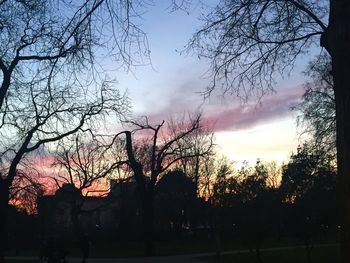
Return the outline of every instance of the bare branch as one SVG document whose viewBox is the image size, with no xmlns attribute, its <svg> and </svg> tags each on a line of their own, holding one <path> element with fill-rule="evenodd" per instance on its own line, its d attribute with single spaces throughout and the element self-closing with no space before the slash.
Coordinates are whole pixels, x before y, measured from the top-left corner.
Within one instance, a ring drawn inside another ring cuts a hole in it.
<svg viewBox="0 0 350 263">
<path fill-rule="evenodd" d="M 216 8 L 204 18 L 204 26 L 194 34 L 188 44 L 186 51 L 198 53 L 199 58 L 209 59 L 210 65 L 209 73 L 213 83 L 207 87 L 207 96 L 218 87 L 223 88 L 224 93 L 228 92 L 245 99 L 252 95 L 258 98 L 272 91 L 276 77 L 281 74 L 292 71 L 298 57 L 308 52 L 310 46 L 318 44 L 315 37 L 323 34 L 327 27 L 323 21 L 327 18 L 328 7 L 326 1 L 299 1 L 289 0 L 285 1 L 275 0 L 251 1 L 230 1 L 220 1 Z"/>
</svg>

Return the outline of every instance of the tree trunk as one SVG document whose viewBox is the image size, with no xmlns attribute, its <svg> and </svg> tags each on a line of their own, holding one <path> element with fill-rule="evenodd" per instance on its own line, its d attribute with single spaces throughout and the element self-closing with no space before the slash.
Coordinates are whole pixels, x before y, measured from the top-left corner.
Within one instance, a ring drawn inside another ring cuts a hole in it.
<svg viewBox="0 0 350 263">
<path fill-rule="evenodd" d="M 8 183 L 6 179 L 0 179 L 0 263 L 4 263 L 4 256 L 5 248 L 7 245 L 7 233 L 6 228 L 7 230 L 6 224 L 7 226 L 8 212 L 8 208 L 9 190 Z"/>
<path fill-rule="evenodd" d="M 341 263 L 350 262 L 350 1 L 346 0 L 331 0 L 329 25 L 327 34 L 328 42 L 327 49 L 331 55 L 332 59 L 332 71 L 334 83 L 334 89 L 336 102 L 337 150 L 338 182 L 338 188 L 339 208 L 341 227 Z"/>
<path fill-rule="evenodd" d="M 347 75 L 346 74 L 341 78 L 337 80 L 336 102 L 337 140 L 337 155 L 338 177 L 338 188 L 339 208 L 341 227 L 341 254 L 343 259 L 342 262 L 350 262 L 350 120 L 349 122 L 350 114 L 350 88 L 344 88 L 350 84 L 350 67 L 346 65 L 341 71 L 345 71 L 345 68 L 348 68 Z M 334 71 L 340 71 L 338 69 Z"/>
<path fill-rule="evenodd" d="M 146 193 L 143 197 L 142 203 L 143 215 L 143 228 L 144 248 L 145 256 L 154 256 L 155 254 L 155 247 L 153 237 L 153 223 L 154 215 L 153 198 L 153 194 L 151 193 Z"/>
<path fill-rule="evenodd" d="M 154 196 L 154 185 L 152 187 L 147 187 L 146 177 L 143 172 L 143 167 L 141 163 L 136 160 L 134 154 L 133 150 L 131 132 L 129 131 L 125 131 L 126 139 L 126 148 L 129 162 L 132 169 L 134 173 L 134 177 L 137 184 L 138 191 L 141 198 L 142 206 L 142 225 L 144 245 L 144 251 L 146 256 L 155 256 L 155 248 L 153 240 L 153 228 L 154 210 L 153 206 Z M 156 180 L 154 180 L 153 184 L 155 184 Z M 155 175 L 154 179 L 157 179 Z M 150 183 L 152 183 L 152 179 Z"/>
</svg>

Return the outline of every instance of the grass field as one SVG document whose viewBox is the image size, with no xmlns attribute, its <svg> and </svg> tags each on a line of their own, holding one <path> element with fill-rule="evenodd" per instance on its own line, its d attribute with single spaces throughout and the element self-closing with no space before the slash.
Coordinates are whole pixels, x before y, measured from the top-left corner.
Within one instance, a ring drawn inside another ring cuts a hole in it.
<svg viewBox="0 0 350 263">
<path fill-rule="evenodd" d="M 106 242 L 96 243 L 92 242 L 90 251 L 91 257 L 104 258 L 127 257 L 139 257 L 144 255 L 144 246 L 142 242 Z M 191 241 L 186 241 L 181 240 L 177 241 L 172 241 L 156 242 L 156 255 L 162 256 L 167 255 L 190 254 L 196 253 L 211 252 L 215 250 L 215 245 L 211 240 Z M 13 251 L 8 251 L 7 256 L 38 256 L 39 252 L 38 247 L 34 247 L 30 248 L 29 246 L 24 248 L 18 248 L 17 253 Z M 63 244 L 68 253 L 68 256 L 73 257 L 80 256 L 81 253 L 74 242 L 70 244 Z M 236 244 L 237 242 L 225 242 L 222 246 L 223 250 L 241 249 L 244 248 Z"/>
<path fill-rule="evenodd" d="M 156 242 L 156 255 L 161 256 L 188 254 L 192 254 L 210 252 L 214 254 L 215 248 L 215 243 L 209 240 L 185 241 L 176 241 Z M 105 242 L 96 244 L 92 243 L 90 257 L 95 258 L 109 258 L 132 257 L 141 257 L 144 255 L 143 244 L 139 242 L 137 243 L 128 242 L 128 243 Z M 291 262 L 300 263 L 306 262 L 306 250 L 303 248 L 291 249 L 281 251 L 277 250 L 273 251 L 262 251 L 261 256 L 263 262 L 274 263 L 274 262 L 285 263 Z M 339 257 L 339 252 L 335 246 L 321 248 L 315 247 L 312 252 L 311 257 L 315 263 L 329 263 L 336 262 Z M 256 263 L 255 256 L 249 253 L 240 253 L 238 254 L 224 255 L 219 262 L 215 257 L 208 257 L 204 259 L 215 262 Z M 292 246 L 299 246 L 303 244 L 292 238 L 282 240 L 267 240 L 264 244 L 263 248 L 287 247 Z M 222 251 L 243 250 L 247 248 L 243 243 L 237 241 L 228 241 L 222 242 L 221 247 Z M 24 256 L 38 257 L 39 253 L 37 247 L 21 249 L 20 248 L 18 256 Z M 78 248 L 73 244 L 65 244 L 68 253 L 68 257 L 80 257 L 81 254 Z M 335 240 L 325 240 L 326 243 L 333 243 Z M 22 261 L 8 261 L 11 263 L 18 263 Z M 14 256 L 14 253 L 9 253 L 8 256 Z M 29 260 L 24 262 L 31 263 Z"/>
<path fill-rule="evenodd" d="M 262 251 L 261 254 L 261 258 L 263 263 L 307 263 L 306 252 L 305 248 L 291 248 L 289 249 L 280 250 Z M 326 246 L 322 247 L 316 247 L 312 249 L 311 256 L 311 263 L 331 263 L 340 261 L 340 256 L 338 246 Z M 223 263 L 227 262 L 244 263 L 256 263 L 257 261 L 255 255 L 250 253 L 239 253 L 235 254 L 222 255 L 219 259 L 215 256 L 205 257 L 199 258 L 205 262 L 218 262 Z"/>
<path fill-rule="evenodd" d="M 306 252 L 304 248 L 289 248 L 285 249 L 277 249 L 266 251 L 261 251 L 261 258 L 263 263 L 307 263 L 306 256 Z M 312 250 L 311 257 L 311 263 L 328 263 L 339 262 L 339 251 L 336 245 L 330 246 L 316 247 Z M 217 257 L 213 256 L 200 257 L 199 259 L 203 261 L 203 263 L 207 262 L 212 263 L 223 263 L 227 262 L 242 263 L 257 263 L 256 259 L 254 255 L 248 252 L 238 253 L 222 255 L 219 259 Z M 31 263 L 38 262 L 38 260 L 8 260 L 5 262 L 12 263 Z"/>
<path fill-rule="evenodd" d="M 35 260 L 27 259 L 23 260 L 17 259 L 6 259 L 5 262 L 8 263 L 38 263 L 39 261 L 40 260 Z"/>
</svg>

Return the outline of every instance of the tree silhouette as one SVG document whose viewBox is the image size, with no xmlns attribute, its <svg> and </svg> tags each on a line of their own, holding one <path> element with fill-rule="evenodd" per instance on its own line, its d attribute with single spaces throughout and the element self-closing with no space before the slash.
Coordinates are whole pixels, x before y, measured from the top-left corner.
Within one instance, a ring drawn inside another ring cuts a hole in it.
<svg viewBox="0 0 350 263">
<path fill-rule="evenodd" d="M 336 110 L 336 131 L 339 202 L 342 208 L 342 223 L 341 245 L 342 263 L 350 259 L 350 212 L 348 208 L 350 204 L 349 192 L 350 182 L 350 123 L 348 119 L 350 112 L 350 66 L 348 62 L 350 58 L 350 25 L 349 21 L 350 13 L 350 1 L 342 0 L 319 1 L 309 0 L 264 0 L 260 1 L 246 0 L 242 1 L 232 0 L 222 0 L 208 16 L 204 17 L 204 27 L 195 33 L 189 44 L 189 48 L 196 50 L 200 57 L 208 58 L 211 63 L 211 70 L 213 77 L 213 84 L 208 88 L 209 92 L 218 86 L 223 86 L 225 92 L 229 92 L 245 98 L 249 95 L 254 94 L 260 97 L 269 92 L 273 87 L 273 81 L 278 74 L 284 74 L 292 69 L 298 57 L 302 56 L 316 46 L 322 47 L 327 51 L 331 58 Z"/>
<path fill-rule="evenodd" d="M 56 193 L 61 192 L 66 200 L 68 213 L 72 224 L 72 231 L 79 243 L 79 247 L 84 251 L 86 240 L 86 232 L 89 229 L 83 229 L 81 225 L 80 218 L 81 215 L 95 212 L 100 209 L 104 208 L 116 201 L 111 198 L 97 206 L 89 207 L 84 206 L 87 197 L 92 194 L 102 197 L 106 195 L 110 189 L 106 181 L 102 182 L 105 179 L 112 178 L 119 166 L 126 162 L 123 160 L 118 160 L 115 156 L 113 150 L 109 144 L 90 134 L 78 133 L 73 136 L 65 138 L 65 140 L 60 141 L 55 152 L 55 157 L 54 166 L 60 170 L 56 175 L 52 177 L 55 181 L 59 188 Z"/>
<path fill-rule="evenodd" d="M 1 155 L 0 196 L 0 262 L 3 262 L 3 250 L 5 246 L 7 211 L 10 189 L 16 177 L 23 168 L 21 164 L 25 157 L 45 144 L 57 141 L 81 129 L 87 129 L 87 124 L 92 125 L 96 120 L 95 116 L 113 111 L 119 114 L 123 112 L 127 104 L 123 96 L 101 74 L 97 61 L 105 50 L 106 56 L 129 66 L 146 63 L 143 59 L 148 56 L 147 45 L 143 32 L 134 25 L 131 18 L 138 14 L 130 1 L 90 0 L 79 3 L 68 1 L 48 1 L 38 0 L 28 1 L 6 0 L 0 2 L 0 32 L 1 36 L 0 53 L 0 151 Z"/>
<path fill-rule="evenodd" d="M 182 140 L 176 142 L 179 149 L 178 153 L 179 157 L 182 156 L 185 158 L 181 158 L 177 164 L 179 170 L 180 169 L 188 176 L 192 178 L 196 185 L 198 195 L 201 196 L 203 191 L 203 187 L 205 187 L 203 180 L 206 179 L 202 177 L 205 173 L 203 170 L 208 162 L 210 162 L 214 157 L 214 152 L 209 153 L 203 156 L 204 155 L 199 154 L 204 151 L 211 145 L 213 144 L 214 138 L 213 132 L 211 131 L 209 127 L 201 126 L 193 133 L 189 136 L 187 136 Z M 175 134 L 186 126 L 186 118 L 182 117 L 182 119 L 178 120 L 171 120 L 172 124 L 170 125 L 171 133 Z M 185 157 L 187 156 L 195 156 L 193 157 Z"/>
<path fill-rule="evenodd" d="M 242 167 L 240 171 L 242 179 L 239 186 L 238 196 L 240 201 L 242 215 L 241 215 L 240 220 L 241 228 L 240 233 L 242 238 L 250 248 L 248 249 L 254 249 L 256 258 L 258 262 L 262 262 L 260 251 L 263 244 L 267 236 L 272 234 L 275 227 L 278 223 L 277 217 L 278 211 L 279 199 L 277 193 L 277 189 L 268 187 L 268 180 L 269 178 L 267 166 L 258 159 L 254 167 Z"/>
<path fill-rule="evenodd" d="M 115 135 L 117 137 L 124 133 L 126 137 L 126 148 L 128 163 L 133 172 L 133 175 L 136 182 L 139 195 L 141 200 L 142 218 L 142 226 L 145 244 L 145 254 L 150 256 L 155 254 L 153 239 L 154 209 L 154 200 L 156 193 L 156 189 L 160 179 L 172 166 L 184 158 L 193 158 L 197 155 L 203 156 L 211 153 L 213 144 L 209 144 L 199 152 L 185 151 L 189 154 L 179 154 L 184 152 L 183 147 L 179 148 L 180 142 L 197 131 L 201 126 L 200 115 L 189 119 L 188 123 L 167 136 L 166 131 L 171 131 L 171 128 L 167 129 L 164 121 L 157 125 L 150 125 L 147 118 L 145 123 L 135 122 L 130 122 L 136 127 L 134 131 L 125 131 Z M 136 132 L 144 132 L 147 136 L 149 133 L 149 137 L 148 143 L 141 141 L 144 150 L 142 151 L 141 158 L 138 156 Z M 186 146 L 190 149 L 192 145 Z"/>
<path fill-rule="evenodd" d="M 262 262 L 260 251 L 265 239 L 268 235 L 272 235 L 274 230 L 278 224 L 278 217 L 280 200 L 278 193 L 278 188 L 274 188 L 268 185 L 269 180 L 268 169 L 266 164 L 258 160 L 254 167 L 250 166 L 246 161 L 238 171 L 232 171 L 233 168 L 224 163 L 218 171 L 217 179 L 213 187 L 214 194 L 213 197 L 213 205 L 217 207 L 218 220 L 217 224 L 223 228 L 221 232 L 224 236 L 231 235 L 239 236 L 241 240 L 251 251 L 255 251 L 256 261 Z"/>
<path fill-rule="evenodd" d="M 298 123 L 305 132 L 312 135 L 312 140 L 316 146 L 327 152 L 334 154 L 334 160 L 336 157 L 336 126 L 335 107 L 334 86 L 331 71 L 331 62 L 330 58 L 327 54 L 323 54 L 310 63 L 305 74 L 311 77 L 312 81 L 305 84 L 305 93 L 303 94 L 302 101 L 293 108 L 301 112 L 301 114 L 298 118 Z"/>
<path fill-rule="evenodd" d="M 37 211 L 37 200 L 44 194 L 45 190 L 43 184 L 37 181 L 37 178 L 41 177 L 38 171 L 31 166 L 31 164 L 25 164 L 25 166 L 23 161 L 22 165 L 27 169 L 21 169 L 18 173 L 13 182 L 10 189 L 9 203 L 15 206 L 18 210 L 23 211 L 29 214 L 35 214 Z"/>
<path fill-rule="evenodd" d="M 304 241 L 306 249 L 307 260 L 311 263 L 311 251 L 315 242 L 315 238 L 321 231 L 321 226 L 326 226 L 330 227 L 335 224 L 334 219 L 337 215 L 337 210 L 334 205 L 335 199 L 335 187 L 336 171 L 332 163 L 333 159 L 326 153 L 314 148 L 307 144 L 297 148 L 297 153 L 291 155 L 290 160 L 283 168 L 282 179 L 280 189 L 282 200 L 289 206 L 291 215 L 289 223 L 290 228 Z"/>
</svg>

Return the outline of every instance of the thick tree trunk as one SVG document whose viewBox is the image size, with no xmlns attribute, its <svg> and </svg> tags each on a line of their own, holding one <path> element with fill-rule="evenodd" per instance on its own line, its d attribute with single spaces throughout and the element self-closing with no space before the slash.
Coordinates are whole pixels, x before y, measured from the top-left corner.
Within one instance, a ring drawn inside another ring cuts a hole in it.
<svg viewBox="0 0 350 263">
<path fill-rule="evenodd" d="M 126 139 L 126 148 L 129 161 L 132 169 L 134 173 L 134 177 L 137 184 L 138 191 L 142 201 L 142 221 L 143 237 L 145 249 L 144 251 L 146 256 L 155 256 L 155 247 L 153 239 L 153 230 L 154 210 L 153 206 L 154 196 L 154 191 L 153 187 L 147 187 L 146 177 L 143 172 L 143 168 L 140 162 L 138 162 L 135 158 L 133 150 L 131 132 L 129 131 L 125 131 Z M 155 179 L 153 183 L 155 183 Z"/>
<path fill-rule="evenodd" d="M 338 185 L 338 191 L 340 215 L 341 227 L 341 263 L 350 262 L 350 1 L 346 0 L 331 0 L 329 28 L 327 33 L 328 43 L 326 47 L 332 58 L 332 72 L 334 80 L 334 84 L 336 104 L 337 146 Z"/>
<path fill-rule="evenodd" d="M 350 262 L 350 88 L 346 88 L 346 86 L 350 86 L 350 69 L 349 65 L 340 70 L 338 69 L 334 71 L 344 71 L 341 78 L 337 77 L 338 79 L 336 95 L 337 133 L 337 155 L 338 177 L 338 192 L 341 227 L 341 246 L 342 262 Z M 345 73 L 345 68 L 348 68 L 347 75 Z"/>
</svg>

